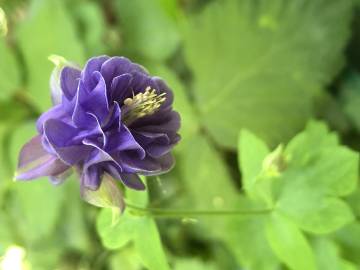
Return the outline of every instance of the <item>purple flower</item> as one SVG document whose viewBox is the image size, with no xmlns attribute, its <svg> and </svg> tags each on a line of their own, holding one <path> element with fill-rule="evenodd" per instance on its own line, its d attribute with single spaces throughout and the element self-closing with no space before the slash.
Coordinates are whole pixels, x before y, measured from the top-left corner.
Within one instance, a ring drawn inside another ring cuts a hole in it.
<svg viewBox="0 0 360 270">
<path fill-rule="evenodd" d="M 169 171 L 175 162 L 170 152 L 179 139 L 178 131 L 180 126 L 180 115 L 172 109 L 173 94 L 164 81 L 158 77 L 152 77 L 140 66 L 123 57 L 115 57 L 101 56 L 90 59 L 82 70 L 67 65 L 60 72 L 60 83 L 52 86 L 54 107 L 41 115 L 37 122 L 37 128 L 39 135 L 31 139 L 22 149 L 20 154 L 17 179 L 22 180 L 29 180 L 44 176 L 48 176 L 56 183 L 66 178 L 70 169 L 74 167 L 81 173 L 81 187 L 90 190 L 98 190 L 104 175 L 110 176 L 130 188 L 141 190 L 145 188 L 138 175 L 156 175 Z"/>
</svg>

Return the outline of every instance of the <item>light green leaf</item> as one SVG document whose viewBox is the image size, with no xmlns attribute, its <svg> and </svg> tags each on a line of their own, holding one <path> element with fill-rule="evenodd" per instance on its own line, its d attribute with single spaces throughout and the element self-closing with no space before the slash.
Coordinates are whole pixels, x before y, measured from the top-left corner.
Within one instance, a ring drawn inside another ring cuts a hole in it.
<svg viewBox="0 0 360 270">
<path fill-rule="evenodd" d="M 338 270 L 347 269 L 342 267 L 343 263 L 339 253 L 339 249 L 336 244 L 332 241 L 328 239 L 324 238 L 318 238 L 313 241 L 314 243 L 314 248 L 316 256 L 317 261 L 318 269 L 334 270 Z"/>
<path fill-rule="evenodd" d="M 193 90 L 202 119 L 208 130 L 220 145 L 234 148 L 240 128 L 247 128 L 273 146 L 288 139 L 301 129 L 312 113 L 313 98 L 324 85 L 329 82 L 339 69 L 343 60 L 342 51 L 350 34 L 348 30 L 351 17 L 351 1 L 305 0 L 296 1 L 268 0 L 255 1 L 251 0 L 238 1 L 234 0 L 212 1 L 198 16 L 185 23 L 185 58 L 194 76 Z"/>
<path fill-rule="evenodd" d="M 202 209 L 231 209 L 237 201 L 237 194 L 230 175 L 222 159 L 208 141 L 204 137 L 197 135 L 191 138 L 184 149 L 178 163 L 183 172 L 183 179 L 188 190 L 189 195 L 192 197 L 195 203 L 192 207 Z"/>
<path fill-rule="evenodd" d="M 280 214 L 273 214 L 269 219 L 266 226 L 266 233 L 269 243 L 273 250 L 282 261 L 292 270 L 316 270 L 314 255 L 312 250 L 305 236 L 298 228 L 295 224 L 285 217 Z"/>
<path fill-rule="evenodd" d="M 214 264 L 210 263 L 206 263 L 202 261 L 194 259 L 190 259 L 186 260 L 184 259 L 183 259 L 176 261 L 176 262 L 174 270 L 217 270 L 216 266 Z"/>
<path fill-rule="evenodd" d="M 121 24 L 120 26 L 124 33 L 125 47 L 133 53 L 138 53 L 152 60 L 164 60 L 170 56 L 178 46 L 180 38 L 175 23 L 167 12 L 168 8 L 162 5 L 162 1 L 156 0 L 134 0 L 130 1 L 124 0 L 120 0 L 116 2 Z M 172 3 L 176 1 L 171 0 Z"/>
<path fill-rule="evenodd" d="M 360 223 L 358 222 L 354 222 L 337 231 L 333 236 L 334 236 L 334 238 L 340 246 L 341 248 L 342 254 L 346 255 L 346 258 L 350 260 L 360 266 L 360 256 L 359 258 L 360 250 L 360 242 L 358 241 L 360 238 Z"/>
<path fill-rule="evenodd" d="M 150 270 L 170 270 L 164 250 L 162 246 L 160 235 L 155 222 L 152 218 L 148 217 L 144 217 L 142 221 L 138 225 L 138 233 L 135 234 L 134 239 L 135 246 L 137 250 L 144 265 Z"/>
<path fill-rule="evenodd" d="M 258 216 L 253 217 L 235 218 L 226 221 L 228 230 L 226 231 L 227 235 L 225 239 L 232 251 L 236 256 L 242 266 L 243 265 L 246 269 L 263 270 L 280 270 L 280 262 L 269 245 L 265 233 L 265 223 L 268 217 Z"/>
<path fill-rule="evenodd" d="M 48 57 L 53 54 L 60 55 L 69 60 L 83 65 L 84 59 L 84 55 L 83 48 L 77 37 L 71 20 L 64 7 L 64 2 L 60 0 L 44 1 L 46 0 L 33 0 L 30 8 L 29 17 L 20 24 L 17 29 L 17 35 L 19 42 L 20 48 L 23 54 L 29 72 L 28 77 L 28 90 L 33 102 L 42 110 L 48 109 L 51 103 L 50 100 L 49 81 L 53 65 L 48 61 Z"/>
<path fill-rule="evenodd" d="M 8 46 L 4 38 L 0 37 L 0 53 L 1 57 L 0 66 L 0 99 L 8 98 L 19 88 L 20 84 L 20 77 L 16 60 L 12 50 Z"/>
<path fill-rule="evenodd" d="M 76 19 L 83 26 L 82 30 L 79 34 L 80 34 L 85 45 L 87 54 L 90 58 L 96 55 L 101 55 L 106 53 L 106 29 L 107 27 L 104 15 L 99 4 L 95 2 L 87 2 L 81 1 L 74 6 L 72 10 Z"/>
<path fill-rule="evenodd" d="M 315 233 L 328 233 L 339 228 L 353 220 L 353 215 L 349 206 L 338 197 L 348 195 L 355 189 L 358 175 L 358 154 L 345 147 L 339 145 L 336 136 L 328 132 L 325 126 L 319 123 L 311 123 L 304 132 L 295 137 L 288 145 L 286 152 L 289 157 L 288 168 L 281 177 L 279 185 L 279 194 L 277 207 L 288 215 L 303 229 Z"/>
<path fill-rule="evenodd" d="M 239 168 L 243 168 L 242 171 L 242 182 L 246 190 L 251 192 L 251 189 L 255 183 L 259 174 L 261 174 L 263 167 L 263 162 L 265 158 L 270 152 L 270 151 L 267 145 L 248 130 L 242 130 L 240 134 L 238 145 Z"/>
<path fill-rule="evenodd" d="M 106 248 L 111 249 L 117 249 L 123 247 L 133 239 L 134 235 L 134 230 L 136 233 L 137 226 L 134 227 L 134 223 L 128 213 L 123 214 L 119 219 L 118 222 L 114 223 L 113 213 L 112 209 L 106 208 L 99 213 L 97 220 L 97 230 L 101 238 L 103 244 Z"/>
</svg>

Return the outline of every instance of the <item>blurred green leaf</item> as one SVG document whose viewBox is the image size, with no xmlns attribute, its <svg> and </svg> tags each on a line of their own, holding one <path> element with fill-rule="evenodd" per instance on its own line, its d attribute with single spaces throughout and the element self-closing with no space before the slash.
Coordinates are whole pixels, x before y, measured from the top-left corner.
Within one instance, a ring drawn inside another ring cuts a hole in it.
<svg viewBox="0 0 360 270">
<path fill-rule="evenodd" d="M 180 38 L 176 25 L 173 19 L 171 18 L 172 14 L 168 14 L 170 4 L 165 5 L 165 1 L 159 0 L 134 0 L 130 1 L 124 0 L 115 1 L 120 19 L 120 26 L 124 35 L 124 42 L 127 50 L 134 52 L 156 61 L 161 61 L 166 59 L 172 55 L 179 44 Z M 173 0 L 170 0 L 167 2 L 177 2 Z"/>
<path fill-rule="evenodd" d="M 219 144 L 235 148 L 239 129 L 244 128 L 249 129 L 272 145 L 285 141 L 301 129 L 312 114 L 313 98 L 324 85 L 328 83 L 342 66 L 343 59 L 342 52 L 349 35 L 349 24 L 351 16 L 351 1 L 319 0 L 283 1 L 279 0 L 245 1 L 226 0 L 212 2 L 197 16 L 189 20 L 185 26 L 185 52 L 186 60 L 194 75 L 193 89 L 201 115 L 201 120 Z"/>
<path fill-rule="evenodd" d="M 181 166 L 183 173 L 183 180 L 188 190 L 187 191 L 191 196 L 195 203 L 192 207 L 202 209 L 231 209 L 237 200 L 237 194 L 230 175 L 225 164 L 214 148 L 212 146 L 205 138 L 200 135 L 194 135 L 188 142 L 182 153 L 182 156 L 179 161 L 178 166 Z"/>
<path fill-rule="evenodd" d="M 0 56 L 1 54 L 0 69 L 0 99 L 9 98 L 20 86 L 20 75 L 18 69 L 17 63 L 13 52 L 7 44 L 4 38 L 0 37 Z"/>
<path fill-rule="evenodd" d="M 360 256 L 359 258 L 360 250 L 360 242 L 358 241 L 360 238 L 360 224 L 359 222 L 355 222 L 353 223 L 348 225 L 342 228 L 334 234 L 334 238 L 340 246 L 341 248 L 342 253 L 346 259 L 350 260 L 357 264 L 358 267 L 360 267 Z"/>
<path fill-rule="evenodd" d="M 360 132 L 360 75 L 354 72 L 349 74 L 341 88 L 341 99 L 343 106 L 344 111 L 356 129 Z"/>
<path fill-rule="evenodd" d="M 66 12 L 63 1 L 59 0 L 45 1 L 47 0 L 34 0 L 31 5 L 28 18 L 20 24 L 17 29 L 17 36 L 20 48 L 24 56 L 28 72 L 28 89 L 33 102 L 42 110 L 48 109 L 51 103 L 50 101 L 49 80 L 53 65 L 48 59 L 49 56 L 54 54 L 59 55 L 79 64 L 83 64 L 84 60 L 84 53 L 83 48 L 76 35 L 73 23 Z"/>
<path fill-rule="evenodd" d="M 77 5 L 71 4 L 73 13 L 79 24 L 78 34 L 82 37 L 87 52 L 87 56 L 90 57 L 98 55 L 106 54 L 107 45 L 105 41 L 106 25 L 105 18 L 102 12 L 101 7 L 98 3 L 92 2 L 88 2 L 81 1 Z"/>
<path fill-rule="evenodd" d="M 207 263 L 199 260 L 194 259 L 190 259 L 184 260 L 186 259 L 180 259 L 182 260 L 177 260 L 175 266 L 174 270 L 216 270 L 218 269 L 215 265 L 211 263 Z"/>
<path fill-rule="evenodd" d="M 266 227 L 266 232 L 269 243 L 272 248 L 277 255 L 290 269 L 295 270 L 316 270 L 314 255 L 312 250 L 305 236 L 298 228 L 295 224 L 285 217 L 280 214 L 274 213 L 268 220 Z"/>
<path fill-rule="evenodd" d="M 329 239 L 323 238 L 319 238 L 315 240 L 314 241 L 314 247 L 317 260 L 318 269 L 337 270 L 347 269 L 343 267 L 342 266 L 343 262 L 340 256 L 340 252 L 339 249 L 334 242 Z"/>
</svg>

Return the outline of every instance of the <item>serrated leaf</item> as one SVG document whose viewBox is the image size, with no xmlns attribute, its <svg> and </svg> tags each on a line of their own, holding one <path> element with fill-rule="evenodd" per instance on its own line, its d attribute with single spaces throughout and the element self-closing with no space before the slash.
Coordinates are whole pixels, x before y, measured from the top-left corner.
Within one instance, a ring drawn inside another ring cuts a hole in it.
<svg viewBox="0 0 360 270">
<path fill-rule="evenodd" d="M 285 217 L 280 214 L 273 214 L 268 220 L 266 227 L 266 234 L 270 245 L 279 258 L 292 270 L 316 270 L 314 255 L 310 245 L 307 240 L 305 236 L 298 228 L 295 224 Z"/>
<path fill-rule="evenodd" d="M 33 0 L 30 8 L 29 17 L 20 24 L 17 29 L 17 37 L 19 41 L 19 45 L 22 52 L 29 72 L 28 77 L 28 90 L 33 102 L 42 110 L 48 109 L 51 104 L 50 99 L 49 80 L 53 65 L 48 61 L 48 57 L 53 54 L 60 55 L 79 64 L 83 64 L 84 60 L 84 55 L 83 48 L 77 37 L 71 20 L 66 12 L 63 1 L 59 0 L 48 1 L 42 0 Z"/>
<path fill-rule="evenodd" d="M 286 148 L 286 152 L 289 157 L 288 168 L 281 177 L 279 185 L 279 195 L 277 203 L 277 207 L 291 217 L 302 229 L 315 233 L 327 233 L 335 230 L 352 221 L 354 217 L 350 208 L 347 204 L 338 197 L 350 194 L 356 187 L 358 172 L 358 154 L 347 148 L 339 145 L 337 138 L 334 134 L 329 133 L 325 126 L 320 123 L 311 123 L 304 132 L 295 137 Z"/>
<path fill-rule="evenodd" d="M 329 82 L 339 69 L 343 60 L 342 52 L 349 34 L 348 28 L 351 16 L 351 1 L 304 0 L 298 1 L 267 0 L 257 1 L 247 0 L 243 1 L 228 0 L 212 2 L 196 17 L 189 20 L 185 27 L 185 52 L 186 60 L 194 75 L 193 89 L 201 115 L 202 122 L 220 145 L 235 148 L 238 132 L 242 128 L 247 128 L 268 142 L 272 146 L 287 140 L 302 128 L 312 113 L 313 96 L 324 84 Z"/>
</svg>

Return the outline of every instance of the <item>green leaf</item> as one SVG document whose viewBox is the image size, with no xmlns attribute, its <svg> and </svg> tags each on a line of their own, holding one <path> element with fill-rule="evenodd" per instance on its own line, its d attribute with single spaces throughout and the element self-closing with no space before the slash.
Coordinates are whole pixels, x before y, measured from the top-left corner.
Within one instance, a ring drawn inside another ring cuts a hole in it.
<svg viewBox="0 0 360 270">
<path fill-rule="evenodd" d="M 175 23 L 167 12 L 169 10 L 167 6 L 163 6 L 160 0 L 135 0 L 129 1 L 125 0 L 121 0 L 116 2 L 117 9 L 119 14 L 121 24 L 120 26 L 124 33 L 125 46 L 129 51 L 138 53 L 150 59 L 159 61 L 164 60 L 173 54 L 179 43 L 180 38 Z M 176 2 L 172 0 L 169 2 Z"/>
<path fill-rule="evenodd" d="M 253 217 L 235 218 L 227 220 L 227 227 L 226 236 L 224 236 L 226 242 L 234 253 L 239 262 L 240 265 L 247 269 L 262 270 L 277 270 L 281 269 L 279 260 L 274 253 L 269 244 L 266 238 L 265 231 L 265 223 L 268 217 L 258 216 Z"/>
<path fill-rule="evenodd" d="M 0 66 L 0 90 L 1 88 L 0 95 L 0 99 L 8 98 L 19 88 L 20 84 L 20 75 L 18 71 L 18 68 L 16 60 L 12 50 L 6 43 L 4 38 L 0 37 L 0 53 L 1 57 Z"/>
<path fill-rule="evenodd" d="M 317 261 L 318 269 L 334 270 L 338 270 L 347 269 L 342 267 L 343 263 L 342 258 L 341 260 L 339 249 L 334 242 L 328 239 L 324 238 L 318 238 L 314 240 L 314 248 L 316 256 Z"/>
<path fill-rule="evenodd" d="M 104 15 L 98 3 L 94 2 L 86 2 L 82 1 L 71 7 L 73 12 L 74 12 L 74 16 L 79 24 L 83 27 L 81 32 L 79 32 L 84 42 L 86 49 L 87 55 L 90 57 L 97 55 L 106 54 L 106 33 L 107 27 Z"/>
<path fill-rule="evenodd" d="M 194 93 L 201 116 L 201 121 L 220 145 L 235 148 L 239 129 L 247 128 L 273 146 L 290 138 L 302 127 L 312 114 L 313 97 L 323 86 L 329 82 L 341 67 L 343 60 L 342 52 L 349 36 L 348 28 L 351 17 L 351 1 L 316 0 L 283 1 L 277 0 L 245 1 L 227 0 L 212 2 L 197 16 L 189 20 L 185 26 L 185 58 L 194 76 Z"/>
<path fill-rule="evenodd" d="M 134 227 L 134 223 L 133 221 L 127 212 L 121 216 L 117 223 L 114 223 L 113 210 L 108 208 L 104 208 L 99 214 L 97 218 L 97 230 L 101 238 L 103 244 L 106 248 L 111 249 L 116 249 L 121 248 L 131 241 L 134 235 L 134 229 L 136 232 L 137 227 Z"/>
<path fill-rule="evenodd" d="M 296 225 L 288 219 L 280 214 L 273 214 L 269 219 L 266 226 L 266 234 L 270 245 L 279 258 L 292 270 L 316 270 L 314 255 L 312 250 L 304 234 L 300 231 Z"/>
<path fill-rule="evenodd" d="M 339 145 L 337 141 L 337 137 L 333 134 L 329 133 L 323 124 L 314 123 L 310 123 L 306 130 L 297 136 L 291 141 L 285 151 L 289 157 L 288 168 L 281 177 L 279 181 L 279 195 L 277 203 L 277 207 L 289 216 L 303 229 L 315 233 L 328 233 L 335 230 L 352 221 L 354 217 L 350 208 L 347 204 L 338 197 L 348 195 L 355 189 L 358 175 L 358 165 L 359 159 L 358 154 L 347 148 Z"/>
<path fill-rule="evenodd" d="M 135 234 L 134 239 L 135 246 L 137 250 L 144 265 L 150 270 L 170 270 L 162 245 L 158 229 L 155 222 L 152 218 L 148 217 L 144 217 L 141 223 L 138 224 L 138 230 L 139 232 Z"/>
<path fill-rule="evenodd" d="M 354 222 L 344 227 L 339 230 L 333 235 L 338 244 L 340 245 L 342 253 L 346 258 L 346 259 L 350 260 L 360 266 L 360 256 L 359 258 L 360 250 L 360 223 L 358 222 Z"/>
<path fill-rule="evenodd" d="M 194 259 L 190 259 L 186 260 L 184 259 L 180 259 L 182 260 L 177 260 L 175 266 L 174 270 L 214 270 L 218 269 L 214 264 L 210 263 L 206 263 L 199 260 Z"/>
<path fill-rule="evenodd" d="M 269 148 L 263 141 L 247 130 L 242 130 L 240 134 L 238 145 L 239 168 L 243 168 L 242 171 L 242 182 L 246 191 L 251 190 L 263 168 L 263 162 L 265 158 L 270 152 Z"/>
<path fill-rule="evenodd" d="M 33 102 L 42 110 L 48 109 L 51 104 L 50 100 L 49 81 L 50 75 L 53 68 L 52 62 L 48 61 L 48 57 L 53 54 L 60 55 L 71 61 L 81 64 L 84 62 L 84 55 L 83 48 L 76 35 L 72 22 L 65 9 L 63 1 L 59 0 L 46 1 L 44 0 L 33 0 L 30 8 L 29 17 L 20 24 L 17 29 L 17 36 L 19 41 L 19 45 L 22 52 L 29 72 L 28 77 L 28 90 Z"/>
<path fill-rule="evenodd" d="M 179 164 L 180 168 L 183 172 L 183 179 L 188 190 L 188 193 L 194 201 L 195 204 L 191 206 L 200 209 L 215 209 L 219 210 L 224 209 L 232 209 L 232 208 L 237 200 L 238 195 L 232 182 L 232 180 L 224 162 L 209 142 L 205 138 L 200 135 L 194 135 L 188 142 L 185 147 L 179 160 Z M 215 222 L 217 220 L 211 219 Z"/>
</svg>

